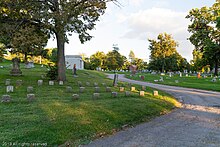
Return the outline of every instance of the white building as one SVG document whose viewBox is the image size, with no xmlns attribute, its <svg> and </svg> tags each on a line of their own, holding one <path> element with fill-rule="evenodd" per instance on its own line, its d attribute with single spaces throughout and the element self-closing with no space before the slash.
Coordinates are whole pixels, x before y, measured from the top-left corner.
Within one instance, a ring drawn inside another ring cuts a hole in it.
<svg viewBox="0 0 220 147">
<path fill-rule="evenodd" d="M 76 69 L 79 70 L 85 69 L 84 68 L 84 61 L 83 61 L 81 56 L 79 55 L 66 55 L 65 58 L 66 65 L 67 69 L 73 69 L 74 64 L 76 64 Z"/>
</svg>

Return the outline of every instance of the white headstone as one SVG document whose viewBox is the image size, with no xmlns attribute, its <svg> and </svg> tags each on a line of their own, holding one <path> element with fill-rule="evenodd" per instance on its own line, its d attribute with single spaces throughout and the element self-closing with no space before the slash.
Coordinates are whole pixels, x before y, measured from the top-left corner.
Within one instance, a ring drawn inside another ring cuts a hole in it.
<svg viewBox="0 0 220 147">
<path fill-rule="evenodd" d="M 59 85 L 63 85 L 65 83 L 63 81 L 59 81 Z"/>
<path fill-rule="evenodd" d="M 44 85 L 43 84 L 43 80 L 38 80 L 38 86 Z"/>
<path fill-rule="evenodd" d="M 14 92 L 14 87 L 12 86 L 7 86 L 6 89 L 7 92 Z"/>
<path fill-rule="evenodd" d="M 54 85 L 54 81 L 49 81 L 49 85 L 52 86 Z"/>
</svg>

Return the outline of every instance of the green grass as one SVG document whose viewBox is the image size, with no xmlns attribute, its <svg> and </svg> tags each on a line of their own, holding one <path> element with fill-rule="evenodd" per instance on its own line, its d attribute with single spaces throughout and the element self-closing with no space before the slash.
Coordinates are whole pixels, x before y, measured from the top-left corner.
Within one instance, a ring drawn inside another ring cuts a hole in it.
<svg viewBox="0 0 220 147">
<path fill-rule="evenodd" d="M 126 73 L 126 77 L 131 79 L 143 81 L 139 76 L 140 75 L 144 75 L 145 77 L 144 81 L 150 82 L 152 83 L 168 85 L 174 86 L 185 87 L 198 89 L 209 90 L 216 91 L 220 91 L 220 82 L 219 77 L 216 82 L 214 82 L 210 81 L 214 78 L 209 77 L 205 78 L 202 77 L 198 79 L 196 76 L 189 76 L 187 77 L 183 75 L 182 77 L 179 77 L 179 75 L 172 76 L 171 79 L 168 75 L 162 76 L 157 74 L 158 75 L 155 75 L 143 73 L 136 74 L 135 76 L 130 77 L 130 74 Z M 154 82 L 154 80 L 159 80 L 161 76 L 164 80 L 164 82 Z M 177 83 L 174 81 L 176 80 L 180 81 Z"/>
<path fill-rule="evenodd" d="M 120 130 L 126 125 L 130 126 L 147 121 L 155 117 L 169 112 L 179 104 L 174 98 L 160 91 L 161 96 L 153 97 L 152 92 L 153 89 L 147 88 L 145 97 L 141 97 L 137 94 L 141 87 L 136 85 L 137 91 L 133 92 L 130 97 L 125 97 L 123 92 L 116 98 L 112 98 L 110 93 L 105 92 L 105 87 L 100 83 L 105 83 L 110 87 L 112 84 L 112 80 L 107 79 L 103 73 L 94 71 L 77 71 L 79 78 L 72 78 L 71 70 L 67 70 L 67 81 L 62 87 L 56 82 L 54 86 L 48 86 L 48 79 L 44 79 L 44 83 L 43 86 L 37 86 L 37 80 L 41 78 L 41 74 L 45 74 L 47 70 L 46 68 L 39 65 L 32 69 L 25 69 L 23 64 L 20 66 L 24 76 L 18 77 L 12 77 L 9 75 L 10 69 L 10 62 L 5 62 L 0 64 L 6 66 L 6 68 L 0 69 L 0 96 L 6 93 L 5 79 L 11 79 L 12 83 L 15 87 L 15 91 L 10 94 L 13 100 L 11 103 L 0 103 L 0 146 L 4 145 L 9 146 L 9 143 L 15 143 L 20 146 L 24 143 L 45 143 L 49 146 L 55 146 L 69 144 L 75 146 L 88 143 L 96 138 L 110 134 Z M 94 91 L 94 86 L 86 87 L 85 83 L 88 81 L 92 84 L 97 81 L 101 89 L 101 98 L 93 101 L 92 94 Z M 36 101 L 32 102 L 28 102 L 26 98 L 26 90 L 27 86 L 33 86 L 36 97 Z M 80 99 L 75 101 L 71 99 L 73 93 L 77 93 L 79 92 L 78 81 L 81 81 L 86 88 L 84 93 L 80 94 Z M 66 91 L 66 86 L 73 86 L 73 92 L 68 94 Z M 19 79 L 23 80 L 23 86 L 16 86 L 16 80 Z M 126 90 L 129 90 L 129 86 L 125 83 L 119 83 L 119 86 L 124 85 Z M 112 91 L 119 91 L 119 87 L 113 87 Z"/>
</svg>

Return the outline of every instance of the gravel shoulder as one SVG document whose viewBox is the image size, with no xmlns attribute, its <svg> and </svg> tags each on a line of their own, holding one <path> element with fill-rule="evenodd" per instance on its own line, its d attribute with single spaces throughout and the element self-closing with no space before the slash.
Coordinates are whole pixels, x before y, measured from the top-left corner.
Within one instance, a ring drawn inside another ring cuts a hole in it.
<svg viewBox="0 0 220 147">
<path fill-rule="evenodd" d="M 170 86 L 155 84 L 127 79 L 123 75 L 119 75 L 119 80 L 122 81 L 151 87 L 162 90 L 172 95 L 179 100 L 182 104 L 182 108 L 174 110 L 174 111 L 166 115 L 156 118 L 149 122 L 138 125 L 134 128 L 130 128 L 124 131 L 121 131 L 111 136 L 104 138 L 98 139 L 85 146 L 90 147 L 199 147 L 220 147 L 220 92 L 215 92 L 195 89 Z M 113 78 L 113 75 L 109 75 L 109 78 Z"/>
</svg>

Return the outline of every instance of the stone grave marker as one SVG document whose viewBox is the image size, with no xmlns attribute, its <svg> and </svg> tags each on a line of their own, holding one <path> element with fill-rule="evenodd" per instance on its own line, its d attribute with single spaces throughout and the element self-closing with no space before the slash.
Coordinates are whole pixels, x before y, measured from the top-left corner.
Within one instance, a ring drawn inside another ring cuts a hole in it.
<svg viewBox="0 0 220 147">
<path fill-rule="evenodd" d="M 32 86 L 28 86 L 27 89 L 27 93 L 33 93 L 34 89 Z"/>
<path fill-rule="evenodd" d="M 143 91 L 139 91 L 139 96 L 144 96 L 145 94 L 145 92 Z"/>
<path fill-rule="evenodd" d="M 82 87 L 82 82 L 80 81 L 78 81 L 78 86 L 81 87 Z"/>
<path fill-rule="evenodd" d="M 111 92 L 111 87 L 106 87 L 106 92 Z"/>
<path fill-rule="evenodd" d="M 135 87 L 131 87 L 131 91 L 135 91 Z"/>
<path fill-rule="evenodd" d="M 21 80 L 17 80 L 16 82 L 16 86 L 21 86 L 23 81 Z"/>
<path fill-rule="evenodd" d="M 100 91 L 100 87 L 95 87 L 95 93 L 101 92 Z"/>
<path fill-rule="evenodd" d="M 182 77 L 182 72 L 179 72 L 179 76 Z"/>
<path fill-rule="evenodd" d="M 52 86 L 54 85 L 54 81 L 49 81 L 49 85 Z"/>
<path fill-rule="evenodd" d="M 98 85 L 98 83 L 95 82 L 94 85 L 96 88 Z"/>
<path fill-rule="evenodd" d="M 158 96 L 158 91 L 153 91 L 153 95 L 156 96 Z"/>
<path fill-rule="evenodd" d="M 35 100 L 35 94 L 27 94 L 27 99 L 30 103 L 31 102 Z"/>
<path fill-rule="evenodd" d="M 123 87 L 119 87 L 119 90 L 120 92 L 124 92 L 125 88 Z"/>
<path fill-rule="evenodd" d="M 43 80 L 38 80 L 38 86 L 44 85 L 43 84 Z"/>
<path fill-rule="evenodd" d="M 7 86 L 6 88 L 6 92 L 9 93 L 10 92 L 14 92 L 14 86 Z"/>
<path fill-rule="evenodd" d="M 12 101 L 10 100 L 12 100 L 10 95 L 3 95 L 2 97 L 2 101 L 0 102 L 4 103 L 8 103 Z"/>
<path fill-rule="evenodd" d="M 79 90 L 80 93 L 83 93 L 85 91 L 85 87 L 80 87 Z"/>
<path fill-rule="evenodd" d="M 217 82 L 217 80 L 218 79 L 214 78 L 210 81 L 215 82 Z"/>
<path fill-rule="evenodd" d="M 90 86 L 90 82 L 86 82 L 86 86 Z"/>
<path fill-rule="evenodd" d="M 72 97 L 73 100 L 78 100 L 79 98 L 79 94 L 73 94 Z"/>
<path fill-rule="evenodd" d="M 146 90 L 146 86 L 143 86 L 142 84 L 142 90 L 145 91 Z"/>
<path fill-rule="evenodd" d="M 113 96 L 114 98 L 118 96 L 118 94 L 119 93 L 115 92 L 110 93 L 112 94 L 112 98 Z"/>
<path fill-rule="evenodd" d="M 6 87 L 7 86 L 11 84 L 11 79 L 6 79 L 5 82 Z"/>
<path fill-rule="evenodd" d="M 127 96 L 125 97 L 130 96 L 130 92 L 129 91 L 125 91 L 125 96 Z"/>
<path fill-rule="evenodd" d="M 73 91 L 72 87 L 68 86 L 66 88 L 66 92 L 69 93 L 71 93 Z"/>
<path fill-rule="evenodd" d="M 100 98 L 100 93 L 93 93 L 93 96 L 92 97 L 94 100 Z"/>
<path fill-rule="evenodd" d="M 64 82 L 63 81 L 59 81 L 59 85 L 64 85 Z"/>
<path fill-rule="evenodd" d="M 175 83 L 179 83 L 179 81 L 177 80 L 175 80 Z"/>
</svg>

